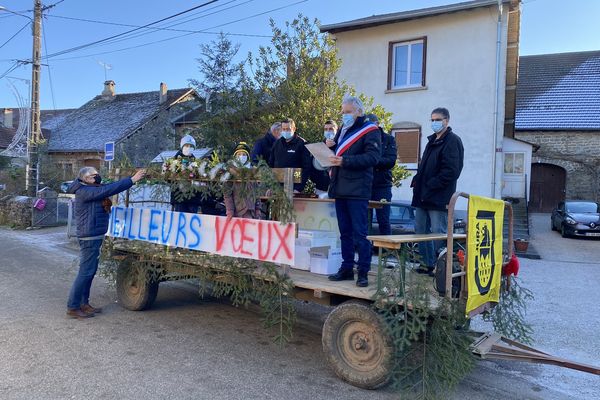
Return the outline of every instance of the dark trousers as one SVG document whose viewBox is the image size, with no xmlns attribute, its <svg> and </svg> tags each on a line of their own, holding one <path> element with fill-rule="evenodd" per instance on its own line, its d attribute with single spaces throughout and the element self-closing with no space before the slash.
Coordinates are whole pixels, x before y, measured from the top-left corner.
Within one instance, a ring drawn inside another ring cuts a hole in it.
<svg viewBox="0 0 600 400">
<path fill-rule="evenodd" d="M 340 268 L 340 272 L 345 272 L 352 271 L 354 265 L 355 251 L 355 247 L 358 251 L 358 274 L 365 274 L 369 271 L 371 260 L 371 243 L 366 239 L 368 227 L 367 223 L 368 207 L 368 200 L 336 199 L 335 202 L 336 213 L 341 237 L 341 246 L 343 262 Z"/>
<path fill-rule="evenodd" d="M 78 274 L 73 284 L 69 295 L 68 304 L 68 309 L 78 309 L 85 304 L 89 304 L 89 299 L 90 291 L 93 279 L 97 271 L 101 245 L 104 239 L 98 239 L 96 240 L 79 240 L 80 250 L 80 265 Z"/>
<path fill-rule="evenodd" d="M 390 205 L 386 205 L 381 208 L 375 209 L 376 216 L 379 228 L 379 235 L 391 235 L 390 214 Z M 373 188 L 372 191 L 371 200 L 376 201 L 380 201 L 384 199 L 389 202 L 391 202 L 392 195 L 391 191 L 391 187 L 382 187 L 378 188 Z"/>
</svg>

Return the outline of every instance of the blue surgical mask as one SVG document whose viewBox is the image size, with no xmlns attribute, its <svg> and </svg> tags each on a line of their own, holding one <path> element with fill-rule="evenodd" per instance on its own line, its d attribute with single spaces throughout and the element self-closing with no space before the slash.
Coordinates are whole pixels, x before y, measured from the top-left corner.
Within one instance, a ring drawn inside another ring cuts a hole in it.
<svg viewBox="0 0 600 400">
<path fill-rule="evenodd" d="M 431 123 L 431 127 L 434 132 L 434 133 L 438 133 L 444 128 L 443 123 L 443 121 L 432 121 Z"/>
<path fill-rule="evenodd" d="M 335 136 L 335 132 L 331 131 L 324 131 L 324 135 L 325 139 L 333 140 Z"/>
<path fill-rule="evenodd" d="M 343 125 L 347 127 L 348 127 L 352 126 L 355 120 L 354 116 L 351 114 L 343 114 L 342 117 Z"/>
<path fill-rule="evenodd" d="M 291 139 L 293 135 L 291 131 L 282 131 L 281 134 L 282 137 L 287 140 Z"/>
</svg>

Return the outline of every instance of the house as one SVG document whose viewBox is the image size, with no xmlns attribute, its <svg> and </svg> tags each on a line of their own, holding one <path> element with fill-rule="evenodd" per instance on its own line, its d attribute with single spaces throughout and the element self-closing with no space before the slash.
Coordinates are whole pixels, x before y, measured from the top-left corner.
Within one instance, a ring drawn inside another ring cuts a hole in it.
<svg viewBox="0 0 600 400">
<path fill-rule="evenodd" d="M 600 201 L 600 117 L 600 51 L 588 51 L 556 54 L 533 55 L 520 57 L 520 67 L 517 94 L 515 125 L 515 137 L 538 145 L 539 149 L 532 156 L 530 208 L 534 211 L 543 212 L 551 211 L 560 201 L 567 199 L 582 199 Z"/>
<path fill-rule="evenodd" d="M 368 17 L 355 20 L 322 26 L 321 31 L 333 35 L 342 65 L 338 73 L 339 78 L 354 86 L 357 92 L 374 97 L 374 104 L 380 104 L 393 113 L 391 134 L 395 136 L 398 149 L 398 160 L 414 174 L 430 133 L 430 112 L 437 107 L 447 107 L 450 112 L 450 125 L 462 139 L 465 149 L 465 164 L 457 186 L 459 191 L 498 198 L 502 196 L 524 197 L 529 166 L 524 162 L 524 170 L 510 169 L 504 174 L 504 154 L 514 160 L 512 149 L 525 152 L 524 160 L 531 159 L 531 144 L 513 140 L 514 109 L 518 56 L 520 5 L 519 0 L 476 0 L 449 5 Z M 410 199 L 412 194 L 409 177 L 392 195 L 397 199 Z M 503 148 L 512 152 L 503 154 Z"/>
<path fill-rule="evenodd" d="M 179 137 L 175 126 L 194 127 L 193 118 L 183 118 L 187 114 L 198 111 L 199 106 L 204 103 L 193 89 L 188 88 L 168 90 L 166 84 L 161 83 L 158 91 L 116 94 L 114 81 L 105 81 L 103 92 L 67 116 L 60 125 L 51 130 L 48 153 L 51 163 L 63 169 L 65 177 L 71 176 L 84 166 L 92 166 L 98 168 L 104 163 L 105 142 L 115 142 L 115 160 L 128 158 L 134 166 L 140 167 L 146 165 L 161 151 L 178 147 Z"/>
<path fill-rule="evenodd" d="M 11 158 L 13 164 L 24 166 L 26 162 L 27 152 L 27 136 L 30 116 L 28 109 L 12 108 L 0 108 L 0 155 L 6 156 Z M 42 135 L 46 140 L 50 134 L 50 130 L 59 125 L 62 121 L 74 109 L 58 109 L 54 110 L 40 110 L 40 118 L 42 125 Z"/>
</svg>

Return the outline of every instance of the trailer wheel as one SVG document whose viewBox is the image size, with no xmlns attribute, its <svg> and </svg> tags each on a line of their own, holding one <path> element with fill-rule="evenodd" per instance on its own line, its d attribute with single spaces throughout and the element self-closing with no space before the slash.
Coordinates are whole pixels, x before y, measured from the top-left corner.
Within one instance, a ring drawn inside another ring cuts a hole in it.
<svg viewBox="0 0 600 400">
<path fill-rule="evenodd" d="M 384 322 L 368 303 L 362 301 L 352 300 L 337 306 L 328 316 L 323 327 L 322 338 L 323 350 L 330 366 L 341 379 L 355 386 L 367 389 L 374 389 L 384 384 L 388 381 L 391 372 L 393 351 L 392 340 L 385 330 Z"/>
<path fill-rule="evenodd" d="M 159 281 L 151 278 L 145 263 L 123 262 L 118 266 L 116 288 L 119 303 L 126 309 L 134 311 L 140 311 L 151 307 L 157 296 Z"/>
</svg>

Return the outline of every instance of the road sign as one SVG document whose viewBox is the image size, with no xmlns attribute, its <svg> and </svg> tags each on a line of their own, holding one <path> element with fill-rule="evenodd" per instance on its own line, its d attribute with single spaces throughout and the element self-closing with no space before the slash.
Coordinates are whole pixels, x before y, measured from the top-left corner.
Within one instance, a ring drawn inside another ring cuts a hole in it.
<svg viewBox="0 0 600 400">
<path fill-rule="evenodd" d="M 104 161 L 113 161 L 114 159 L 114 142 L 106 142 L 105 145 L 105 154 Z"/>
</svg>

